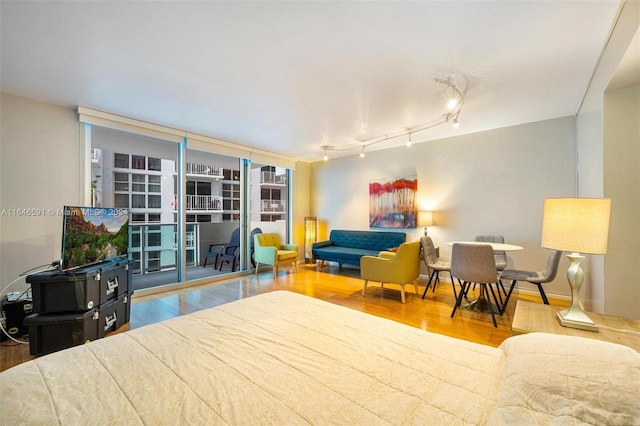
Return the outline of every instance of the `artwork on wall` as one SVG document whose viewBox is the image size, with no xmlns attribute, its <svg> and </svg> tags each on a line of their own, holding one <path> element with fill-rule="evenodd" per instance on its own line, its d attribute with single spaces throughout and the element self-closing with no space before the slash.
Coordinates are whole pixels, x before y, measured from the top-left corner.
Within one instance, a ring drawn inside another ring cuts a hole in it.
<svg viewBox="0 0 640 426">
<path fill-rule="evenodd" d="M 414 176 L 410 177 L 405 177 L 389 179 L 379 179 L 370 182 L 369 187 L 370 202 L 369 217 L 369 226 L 372 228 L 416 228 L 417 224 L 417 207 L 416 203 L 417 185 L 417 177 Z"/>
</svg>

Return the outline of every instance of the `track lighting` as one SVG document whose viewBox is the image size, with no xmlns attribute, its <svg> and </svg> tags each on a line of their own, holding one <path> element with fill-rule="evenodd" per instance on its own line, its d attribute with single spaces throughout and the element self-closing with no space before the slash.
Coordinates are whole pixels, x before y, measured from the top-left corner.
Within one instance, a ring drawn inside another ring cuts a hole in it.
<svg viewBox="0 0 640 426">
<path fill-rule="evenodd" d="M 324 161 L 328 160 L 327 151 L 350 151 L 361 148 L 360 158 L 365 156 L 364 148 L 389 140 L 408 135 L 408 140 L 405 142 L 407 147 L 412 146 L 412 134 L 432 128 L 448 122 L 453 119 L 452 124 L 453 128 L 458 128 L 460 124 L 458 119 L 464 103 L 464 98 L 462 93 L 456 86 L 449 77 L 445 79 L 434 78 L 434 82 L 448 86 L 446 89 L 451 91 L 451 96 L 447 102 L 446 110 L 440 117 L 434 120 L 396 132 L 386 134 L 368 138 L 338 147 L 326 145 L 320 146 L 324 151 Z"/>
</svg>

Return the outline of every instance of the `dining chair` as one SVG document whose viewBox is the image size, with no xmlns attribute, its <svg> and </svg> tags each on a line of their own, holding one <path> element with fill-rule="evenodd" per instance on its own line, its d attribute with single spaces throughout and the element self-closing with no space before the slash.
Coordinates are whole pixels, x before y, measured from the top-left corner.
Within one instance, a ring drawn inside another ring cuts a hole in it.
<svg viewBox="0 0 640 426">
<path fill-rule="evenodd" d="M 543 303 L 548 305 L 549 303 L 548 299 L 544 290 L 542 284 L 550 282 L 554 280 L 557 274 L 559 262 L 563 252 L 559 250 L 552 250 L 548 258 L 544 269 L 540 271 L 512 270 L 505 270 L 501 272 L 501 277 L 506 280 L 512 280 L 511 286 L 505 300 L 500 313 L 504 313 L 515 286 L 518 281 L 522 281 L 534 284 L 538 287 Z"/>
<path fill-rule="evenodd" d="M 507 256 L 505 251 L 499 251 L 494 250 L 493 254 L 495 259 L 496 266 L 496 270 L 498 275 L 499 290 L 502 290 L 502 294 L 498 293 L 501 301 L 503 294 L 506 298 L 507 293 L 506 289 L 503 284 L 500 278 L 501 272 L 507 267 L 508 261 Z M 479 242 L 504 243 L 504 237 L 499 235 L 479 235 L 475 237 L 475 241 Z"/>
<path fill-rule="evenodd" d="M 458 307 L 460 307 L 464 298 L 472 284 L 478 284 L 480 287 L 480 296 L 472 303 L 476 303 L 476 305 L 485 304 L 492 317 L 494 327 L 497 327 L 495 313 L 500 313 L 501 306 L 491 285 L 498 284 L 498 277 L 496 270 L 494 253 L 492 247 L 488 245 L 484 245 L 455 243 L 452 249 L 451 272 L 452 276 L 462 281 L 462 288 L 457 297 L 451 316 L 453 318 Z M 492 295 L 496 305 L 497 312 L 494 312 L 494 307 L 490 300 Z"/>
<path fill-rule="evenodd" d="M 428 269 L 430 276 L 422 297 L 424 299 L 433 281 L 433 287 L 432 291 L 435 292 L 436 286 L 439 281 L 439 272 L 448 272 L 450 276 L 454 294 L 454 297 L 457 298 L 457 294 L 453 278 L 451 274 L 451 263 L 447 261 L 442 260 L 439 258 L 432 240 L 429 236 L 424 236 L 420 238 L 422 250 L 422 259 Z"/>
</svg>

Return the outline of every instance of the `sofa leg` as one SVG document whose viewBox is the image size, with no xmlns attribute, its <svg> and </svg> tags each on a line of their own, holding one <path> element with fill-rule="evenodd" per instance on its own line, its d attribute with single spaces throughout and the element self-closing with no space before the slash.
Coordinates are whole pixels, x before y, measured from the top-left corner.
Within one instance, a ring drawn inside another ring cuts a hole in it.
<svg viewBox="0 0 640 426">
<path fill-rule="evenodd" d="M 255 269 L 255 275 L 257 275 L 258 274 L 259 264 L 260 263 L 256 262 Z"/>
<path fill-rule="evenodd" d="M 273 268 L 273 275 L 274 279 L 277 278 L 277 265 L 274 265 Z"/>
<path fill-rule="evenodd" d="M 365 296 L 365 291 L 367 287 L 368 280 L 364 280 L 362 292 L 362 296 Z"/>
<path fill-rule="evenodd" d="M 321 270 L 324 266 L 325 261 L 323 260 L 321 260 L 319 266 Z"/>
<path fill-rule="evenodd" d="M 296 273 L 298 272 L 297 263 L 297 261 L 293 261 L 292 264 L 293 262 L 293 266 Z"/>
</svg>

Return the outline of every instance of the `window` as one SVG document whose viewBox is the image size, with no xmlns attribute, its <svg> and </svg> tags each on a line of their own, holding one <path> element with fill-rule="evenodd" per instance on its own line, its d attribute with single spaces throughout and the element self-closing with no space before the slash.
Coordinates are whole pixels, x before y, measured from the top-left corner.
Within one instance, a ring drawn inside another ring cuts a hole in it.
<svg viewBox="0 0 640 426">
<path fill-rule="evenodd" d="M 129 189 L 129 174 L 127 173 L 120 173 L 116 172 L 114 175 L 114 179 L 115 185 L 114 187 L 115 191 L 128 191 Z"/>
<path fill-rule="evenodd" d="M 115 153 L 114 156 L 114 167 L 119 168 L 129 168 L 129 155 L 127 154 L 123 154 Z"/>
<path fill-rule="evenodd" d="M 129 198 L 128 194 L 114 194 L 114 207 L 121 208 L 128 208 L 129 206 Z"/>
<path fill-rule="evenodd" d="M 145 214 L 143 213 L 132 213 L 131 216 L 131 222 L 145 222 L 146 220 Z"/>
<path fill-rule="evenodd" d="M 149 175 L 148 178 L 149 185 L 148 186 L 148 192 L 153 193 L 160 193 L 161 191 L 161 176 L 157 175 Z"/>
<path fill-rule="evenodd" d="M 151 208 L 160 208 L 162 207 L 161 202 L 161 196 L 159 195 L 148 195 L 148 207 Z"/>
<path fill-rule="evenodd" d="M 162 159 L 158 158 L 149 157 L 148 160 L 148 170 L 153 171 L 161 171 L 161 160 Z"/>
<path fill-rule="evenodd" d="M 132 174 L 132 191 L 135 192 L 146 192 L 146 176 L 142 174 Z"/>
<path fill-rule="evenodd" d="M 132 163 L 131 168 L 135 169 L 144 170 L 146 169 L 146 158 L 145 156 L 137 155 L 132 155 L 131 158 Z"/>
</svg>

